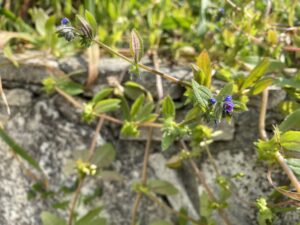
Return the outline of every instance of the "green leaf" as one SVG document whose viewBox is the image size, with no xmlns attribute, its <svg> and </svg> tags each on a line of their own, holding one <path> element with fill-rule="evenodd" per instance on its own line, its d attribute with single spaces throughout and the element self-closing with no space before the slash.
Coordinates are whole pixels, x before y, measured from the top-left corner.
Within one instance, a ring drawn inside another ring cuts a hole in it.
<svg viewBox="0 0 300 225">
<path fill-rule="evenodd" d="M 269 60 L 266 58 L 262 60 L 260 64 L 259 64 L 251 71 L 249 75 L 245 80 L 242 86 L 241 85 L 241 89 L 244 89 L 249 87 L 255 83 L 253 82 L 255 82 L 262 77 L 267 70 L 269 65 Z"/>
<path fill-rule="evenodd" d="M 68 94 L 71 95 L 79 95 L 77 94 L 83 93 L 83 88 L 81 84 L 76 83 L 72 81 L 58 81 L 57 83 L 58 87 Z"/>
<path fill-rule="evenodd" d="M 224 96 L 230 95 L 232 94 L 233 88 L 233 83 L 227 83 L 221 90 L 219 94 L 216 96 L 216 100 L 219 102 L 224 101 L 222 100 L 226 97 Z"/>
<path fill-rule="evenodd" d="M 264 78 L 255 83 L 253 87 L 251 88 L 250 93 L 252 95 L 256 95 L 262 92 L 263 90 L 272 85 L 274 79 L 272 78 Z"/>
<path fill-rule="evenodd" d="M 282 147 L 288 150 L 300 151 L 300 131 L 288 131 L 284 133 L 280 136 L 280 143 Z"/>
<path fill-rule="evenodd" d="M 169 168 L 173 169 L 177 169 L 181 167 L 182 163 L 182 159 L 179 154 L 178 155 L 174 155 L 167 161 L 166 166 Z"/>
<path fill-rule="evenodd" d="M 52 208 L 56 209 L 60 209 L 67 210 L 69 206 L 70 202 L 68 201 L 61 201 L 63 202 L 59 202 L 52 204 Z"/>
<path fill-rule="evenodd" d="M 287 163 L 289 166 L 296 174 L 300 176 L 300 159 L 288 158 L 290 159 L 286 159 Z"/>
<path fill-rule="evenodd" d="M 9 44 L 7 44 L 3 49 L 3 53 L 5 57 L 9 60 L 10 60 L 11 64 L 12 62 L 15 67 L 19 67 L 19 64 L 15 57 Z"/>
<path fill-rule="evenodd" d="M 268 73 L 275 72 L 273 71 L 278 71 L 286 67 L 285 63 L 282 62 L 278 60 L 274 59 L 270 59 L 270 64 L 267 70 Z M 245 63 L 247 67 L 253 68 L 260 62 L 261 58 L 257 56 L 249 56 L 247 57 L 241 57 L 240 60 L 243 61 L 244 65 Z"/>
<path fill-rule="evenodd" d="M 162 102 L 162 112 L 164 117 L 167 118 L 172 117 L 170 118 L 175 118 L 176 113 L 175 109 L 175 105 L 171 97 L 169 96 L 167 96 L 167 98 L 166 96 Z"/>
<path fill-rule="evenodd" d="M 97 32 L 97 23 L 92 13 L 87 10 L 85 10 L 85 17 L 86 21 L 90 24 L 91 27 L 93 32 L 93 37 Z"/>
<path fill-rule="evenodd" d="M 212 94 L 209 89 L 203 86 L 198 84 L 196 81 L 192 80 L 192 86 L 193 90 L 196 100 L 196 101 L 200 107 L 200 108 L 205 109 L 206 109 L 208 105 L 208 101 L 211 97 L 212 99 Z"/>
<path fill-rule="evenodd" d="M 60 218 L 53 214 L 49 212 L 42 212 L 41 214 L 41 218 L 43 225 L 67 225 L 66 221 L 65 221 L 61 218 Z"/>
<path fill-rule="evenodd" d="M 158 220 L 151 222 L 150 225 L 173 225 L 169 222 L 164 220 Z"/>
<path fill-rule="evenodd" d="M 96 208 L 95 208 L 91 210 L 78 220 L 75 224 L 76 225 L 87 225 L 91 223 L 97 216 L 98 218 L 100 211 L 101 213 L 102 207 L 98 207 Z"/>
<path fill-rule="evenodd" d="M 120 108 L 120 104 L 121 100 L 120 99 L 116 99 L 112 98 L 111 99 L 107 99 L 99 101 L 95 106 L 94 110 L 96 114 L 104 113 L 108 112 L 113 111 Z"/>
<path fill-rule="evenodd" d="M 136 116 L 136 119 L 141 122 L 150 122 L 150 120 L 154 121 L 157 117 L 159 115 L 155 114 L 151 114 L 152 110 L 153 112 L 154 106 L 153 102 L 149 102 L 147 103 L 141 108 Z"/>
<path fill-rule="evenodd" d="M 143 41 L 139 33 L 134 29 L 131 32 L 130 48 L 132 56 L 133 56 L 135 63 L 138 63 L 142 57 L 143 55 L 143 51 L 144 47 L 143 45 Z"/>
<path fill-rule="evenodd" d="M 284 121 L 279 125 L 279 130 L 282 132 L 287 132 L 285 131 L 293 129 L 296 130 L 300 130 L 300 109 L 295 111 L 286 117 Z"/>
<path fill-rule="evenodd" d="M 212 218 L 213 209 L 212 207 L 212 203 L 208 196 L 209 195 L 205 192 L 203 192 L 200 197 L 200 213 L 201 217 L 205 218 L 205 222 L 208 222 L 209 225 L 212 224 L 214 224 L 214 220 Z"/>
<path fill-rule="evenodd" d="M 147 183 L 148 188 L 152 191 L 158 194 L 167 195 L 175 195 L 179 192 L 178 191 L 170 182 L 161 180 L 149 180 Z"/>
<path fill-rule="evenodd" d="M 180 216 L 178 220 L 180 221 L 178 221 L 179 225 L 188 225 L 189 223 L 188 219 L 185 218 L 188 216 L 188 212 L 185 208 L 181 208 L 180 210 L 180 214 L 183 215 L 187 216 L 186 217 Z"/>
<path fill-rule="evenodd" d="M 131 100 L 135 100 L 137 96 L 139 96 L 144 93 L 145 95 L 147 92 L 147 90 L 141 85 L 137 83 L 132 81 L 127 81 L 129 82 L 126 82 L 124 86 L 125 86 L 125 87 L 124 91 L 126 96 L 130 98 Z M 147 96 L 148 98 L 148 95 Z"/>
<path fill-rule="evenodd" d="M 248 111 L 248 109 L 246 105 L 247 104 L 245 104 L 241 102 L 233 100 L 235 101 L 233 101 L 234 105 L 234 112 L 239 112 Z"/>
<path fill-rule="evenodd" d="M 100 171 L 98 175 L 100 175 L 98 176 L 102 178 L 100 179 L 107 181 L 107 180 L 110 181 L 119 181 L 123 180 L 123 178 L 121 174 L 115 171 L 102 171 L 104 170 Z"/>
<path fill-rule="evenodd" d="M 93 103 L 96 103 L 101 100 L 107 97 L 113 92 L 113 88 L 104 88 L 95 95 L 92 100 Z"/>
<path fill-rule="evenodd" d="M 107 220 L 104 218 L 96 218 L 96 219 L 87 224 L 84 225 L 106 225 L 107 224 Z"/>
<path fill-rule="evenodd" d="M 211 83 L 211 72 L 212 74 L 211 62 L 208 54 L 206 50 L 203 50 L 197 58 L 197 65 L 203 73 L 205 78 L 206 78 L 205 81 L 204 86 L 210 87 Z"/>
<path fill-rule="evenodd" d="M 205 75 L 200 69 L 197 65 L 192 64 L 191 67 L 192 67 L 193 75 L 194 80 L 198 83 L 202 85 L 205 85 L 205 81 L 206 79 Z"/>
<path fill-rule="evenodd" d="M 131 119 L 134 119 L 137 114 L 139 111 L 140 110 L 145 98 L 144 94 L 141 94 L 135 101 L 132 106 L 130 111 L 130 115 Z"/>
<path fill-rule="evenodd" d="M 271 162 L 274 162 L 275 158 L 275 155 L 278 150 L 279 150 L 277 146 L 278 145 L 273 138 L 273 139 L 266 141 L 260 140 L 257 142 L 255 142 L 255 145 L 257 149 L 258 155 L 258 159 L 263 160 L 267 160 Z"/>
<path fill-rule="evenodd" d="M 274 81 L 274 84 L 281 87 L 291 88 L 300 89 L 300 80 L 292 79 L 288 79 L 280 77 L 279 79 L 278 77 L 278 79 Z"/>
<path fill-rule="evenodd" d="M 121 130 L 121 134 L 125 136 L 131 136 L 135 137 L 139 136 L 140 133 L 136 124 L 136 123 L 128 121 L 125 121 L 123 125 Z"/>
<path fill-rule="evenodd" d="M 163 132 L 161 143 L 161 146 L 163 151 L 167 150 L 174 141 L 176 138 L 177 137 L 168 132 Z"/>
<path fill-rule="evenodd" d="M 266 200 L 262 197 L 256 200 L 256 205 L 259 210 L 258 219 L 258 221 L 259 225 L 266 225 L 271 223 L 272 221 L 272 211 L 268 208 Z"/>
<path fill-rule="evenodd" d="M 0 136 L 7 145 L 11 148 L 14 153 L 18 155 L 25 160 L 32 166 L 37 169 L 37 170 L 42 171 L 37 161 L 29 155 L 25 149 L 24 149 L 14 141 L 14 139 L 8 135 L 8 134 L 4 129 L 0 128 Z"/>
<path fill-rule="evenodd" d="M 99 167 L 105 167 L 109 165 L 114 161 L 116 154 L 116 152 L 112 144 L 107 143 L 97 148 L 95 152 L 91 161 Z"/>
<path fill-rule="evenodd" d="M 41 8 L 33 8 L 29 11 L 30 13 L 32 18 L 32 22 L 33 20 L 35 24 L 35 27 L 38 32 L 41 36 L 46 36 L 45 24 L 48 18 L 48 16 L 45 11 Z"/>
</svg>

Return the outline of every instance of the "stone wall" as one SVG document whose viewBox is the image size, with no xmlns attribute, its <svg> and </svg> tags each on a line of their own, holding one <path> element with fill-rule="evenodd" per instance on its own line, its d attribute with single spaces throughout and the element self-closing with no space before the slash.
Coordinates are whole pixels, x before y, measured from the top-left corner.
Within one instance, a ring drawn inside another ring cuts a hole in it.
<svg viewBox="0 0 300 225">
<path fill-rule="evenodd" d="M 82 83 L 86 78 L 86 62 L 83 57 L 78 56 L 58 60 L 47 57 L 34 58 L 24 61 L 17 68 L 0 56 L 0 72 L 12 114 L 9 118 L 5 115 L 5 107 L 1 106 L 1 120 L 5 125 L 7 132 L 37 160 L 49 178 L 49 188 L 54 190 L 63 185 L 69 185 L 75 180 L 63 172 L 64 166 L 74 151 L 87 149 L 93 135 L 95 124 L 86 124 L 80 120 L 80 111 L 72 106 L 57 94 L 48 95 L 43 92 L 41 82 L 49 74 L 59 75 L 63 72 L 68 73 L 76 71 L 82 71 L 73 78 Z M 246 176 L 233 182 L 236 188 L 232 191 L 231 203 L 227 211 L 233 225 L 249 225 L 256 224 L 256 210 L 253 204 L 258 197 L 271 193 L 272 189 L 266 178 L 266 166 L 257 161 L 256 153 L 252 143 L 258 138 L 257 126 L 259 97 L 254 97 L 250 103 L 248 112 L 234 115 L 234 123 L 230 127 L 222 123 L 220 129 L 225 132 L 210 146 L 223 175 L 232 176 L 238 172 L 243 172 Z M 124 225 L 130 224 L 130 214 L 136 193 L 131 191 L 131 183 L 139 179 L 145 143 L 145 136 L 134 140 L 124 139 L 119 136 L 119 126 L 106 122 L 97 140 L 98 145 L 108 142 L 112 143 L 117 151 L 117 158 L 111 167 L 123 176 L 122 181 L 103 181 L 99 179 L 91 179 L 82 191 L 86 195 L 99 186 L 103 191 L 103 196 L 92 202 L 96 204 L 105 206 L 103 215 L 108 218 L 109 224 Z M 5 143 L 0 142 L 0 225 L 41 225 L 40 216 L 41 211 L 50 210 L 55 199 L 41 199 L 27 200 L 27 192 L 35 180 L 25 171 L 26 163 L 16 159 Z M 191 216 L 197 218 L 199 209 L 198 195 L 203 190 L 198 184 L 188 165 L 177 171 L 167 169 L 164 165 L 168 157 L 173 153 L 180 150 L 177 146 L 173 146 L 169 151 L 162 153 L 160 148 L 159 131 L 155 136 L 150 159 L 149 178 L 155 178 L 166 179 L 174 183 L 177 188 L 181 190 L 181 195 L 161 200 L 166 201 L 176 210 L 183 206 L 187 208 Z M 119 76 L 125 74 L 123 81 L 128 80 L 128 64 L 120 59 L 102 58 L 99 62 L 99 76 L 90 93 L 86 93 L 82 98 L 87 98 L 107 84 L 107 77 L 112 76 Z M 154 219 L 160 219 L 173 220 L 172 216 L 162 209 L 143 198 L 142 206 L 140 212 L 141 225 L 146 225 Z M 277 104 L 285 98 L 285 93 L 278 91 L 271 91 L 270 112 L 267 116 L 267 128 L 271 131 L 273 124 L 282 119 L 281 115 L 275 110 Z M 210 186 L 217 192 L 214 182 L 215 174 L 205 154 L 196 162 L 203 171 Z M 166 68 L 162 66 L 161 70 L 168 72 L 180 79 L 188 79 L 192 76 L 189 68 L 179 67 Z M 165 94 L 170 94 L 175 101 L 181 101 L 183 89 L 164 80 Z M 136 79 L 137 82 L 141 83 L 155 95 L 155 77 L 142 73 L 142 80 Z M 299 219 L 298 214 L 285 213 L 276 224 L 295 224 Z M 33 52 L 18 56 L 19 58 L 31 56 L 40 53 Z M 277 178 L 283 184 L 285 180 L 278 171 Z M 58 210 L 53 211 L 66 217 L 65 212 Z M 81 214 L 88 209 L 82 207 Z M 67 199 L 69 196 L 59 196 Z"/>
</svg>

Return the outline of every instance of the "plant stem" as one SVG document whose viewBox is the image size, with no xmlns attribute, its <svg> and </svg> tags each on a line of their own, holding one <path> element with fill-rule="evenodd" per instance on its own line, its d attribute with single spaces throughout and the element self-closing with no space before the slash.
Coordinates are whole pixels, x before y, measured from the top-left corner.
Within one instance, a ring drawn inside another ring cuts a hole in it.
<svg viewBox="0 0 300 225">
<path fill-rule="evenodd" d="M 149 158 L 150 154 L 150 150 L 152 138 L 153 132 L 153 128 L 149 128 L 147 140 L 145 148 L 142 171 L 141 179 L 141 183 L 143 186 L 146 185 L 147 181 L 147 171 Z M 135 200 L 131 215 L 132 215 L 132 220 L 131 224 L 134 225 L 135 225 L 137 212 L 142 198 L 142 194 L 143 193 L 139 192 L 136 197 L 136 200 Z"/>
<path fill-rule="evenodd" d="M 146 144 L 145 149 L 143 164 L 141 179 L 141 183 L 142 185 L 146 185 L 147 181 L 147 172 L 149 157 L 150 156 L 151 144 L 153 133 L 153 127 L 148 128 L 148 135 Z M 132 211 L 132 225 L 135 225 L 136 218 L 137 212 L 142 198 L 142 194 L 143 193 L 139 192 L 136 197 Z M 163 98 L 163 90 L 161 77 L 157 76 L 156 77 L 156 87 L 158 94 L 158 98 L 159 100 Z M 159 64 L 156 51 L 153 54 L 153 62 L 155 69 L 159 69 Z M 157 113 L 159 110 L 159 104 L 157 104 L 156 111 Z"/>
<path fill-rule="evenodd" d="M 261 139 L 266 140 L 268 139 L 267 134 L 265 130 L 265 123 L 266 115 L 268 100 L 268 89 L 266 88 L 262 93 L 262 97 L 261 104 L 259 120 L 259 135 Z"/>
<path fill-rule="evenodd" d="M 292 184 L 298 193 L 300 193 L 300 184 L 297 178 L 294 174 L 292 170 L 290 168 L 286 163 L 284 157 L 279 153 L 281 152 L 276 152 L 275 156 L 278 162 L 283 169 L 287 175 Z"/>
<path fill-rule="evenodd" d="M 80 194 L 81 189 L 84 183 L 84 177 L 82 178 L 80 178 L 79 183 L 75 192 L 74 196 L 73 196 L 70 208 L 70 211 L 68 221 L 68 225 L 72 225 L 73 218 L 74 212 L 76 205 L 78 199 Z"/>
<path fill-rule="evenodd" d="M 72 225 L 73 217 L 74 212 L 78 198 L 79 198 L 80 192 L 85 180 L 85 177 L 80 177 L 79 183 L 76 190 L 71 202 L 70 211 L 68 221 L 68 225 Z M 87 161 L 89 162 L 93 155 L 96 147 L 97 141 L 97 137 L 102 127 L 104 120 L 104 118 L 99 118 L 99 120 L 96 127 L 91 144 L 89 149 Z"/>
<path fill-rule="evenodd" d="M 205 179 L 204 175 L 200 170 L 193 159 L 189 157 L 188 161 L 190 164 L 194 172 L 197 177 L 200 184 L 202 184 L 207 193 L 210 200 L 216 202 L 217 200 L 217 199 L 208 185 Z M 226 225 L 231 225 L 231 223 L 225 212 L 225 210 L 220 208 L 219 210 L 218 208 L 218 212 Z M 180 141 L 180 142 L 182 146 L 186 151 L 190 152 L 187 146 L 183 140 Z"/>
<path fill-rule="evenodd" d="M 78 101 L 74 98 L 66 93 L 64 91 L 57 87 L 55 87 L 55 90 L 63 97 L 68 101 L 74 106 L 79 109 L 84 110 L 84 106 Z M 100 117 L 98 118 L 103 118 L 108 121 L 118 124 L 122 125 L 123 123 L 123 121 L 113 117 L 106 114 L 97 114 L 94 116 Z M 138 126 L 141 127 L 146 127 L 161 128 L 162 126 L 161 124 L 149 122 L 144 122 L 146 123 L 139 123 Z"/>
<path fill-rule="evenodd" d="M 261 108 L 259 120 L 259 134 L 261 139 L 264 140 L 268 140 L 268 138 L 267 134 L 265 130 L 265 121 L 267 109 L 268 99 L 268 90 L 267 88 L 263 91 L 262 95 Z M 299 194 L 300 192 L 300 184 L 297 178 L 293 172 L 286 163 L 284 158 L 280 152 L 278 150 L 275 155 L 276 159 L 288 177 L 294 187 Z"/>
<path fill-rule="evenodd" d="M 185 87 L 191 87 L 191 86 L 188 82 L 182 81 L 172 76 L 147 66 L 143 64 L 139 63 L 138 66 L 143 69 L 153 74 L 155 74 L 165 79 L 178 84 Z M 103 43 L 96 40 L 93 41 L 109 52 L 123 59 L 133 65 L 135 62 L 129 58 L 111 48 Z"/>
<path fill-rule="evenodd" d="M 215 171 L 217 175 L 218 176 L 222 175 L 221 174 L 218 167 L 216 162 L 210 151 L 208 144 L 205 144 L 205 148 L 208 156 L 208 158 L 210 162 L 214 168 Z"/>
<path fill-rule="evenodd" d="M 162 202 L 156 197 L 153 195 L 149 193 L 144 193 L 147 197 L 162 208 L 166 209 L 167 210 L 171 213 L 175 215 L 180 218 L 181 217 L 187 220 L 188 220 L 193 223 L 199 225 L 203 225 L 203 223 L 201 223 L 195 219 L 192 218 L 175 210 L 172 208 L 171 208 Z"/>
</svg>

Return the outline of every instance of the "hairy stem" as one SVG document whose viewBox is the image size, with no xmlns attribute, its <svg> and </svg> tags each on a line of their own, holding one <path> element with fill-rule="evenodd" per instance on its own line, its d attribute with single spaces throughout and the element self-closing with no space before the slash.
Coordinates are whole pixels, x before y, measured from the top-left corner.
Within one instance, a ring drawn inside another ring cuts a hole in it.
<svg viewBox="0 0 300 225">
<path fill-rule="evenodd" d="M 207 193 L 210 200 L 216 202 L 217 200 L 213 192 L 208 185 L 205 179 L 204 175 L 200 170 L 193 159 L 191 158 L 187 160 L 190 164 L 193 170 L 193 171 L 197 177 L 200 184 L 202 184 Z M 226 225 L 231 225 L 231 223 L 224 209 L 218 209 L 218 212 L 221 217 Z M 180 141 L 180 142 L 182 146 L 185 150 L 190 152 L 187 146 L 183 140 Z"/>
<path fill-rule="evenodd" d="M 290 168 L 286 163 L 285 159 L 284 158 L 280 153 L 281 152 L 277 152 L 275 155 L 276 158 L 278 162 L 287 175 L 292 184 L 298 193 L 300 193 L 300 184 L 297 178 L 293 172 Z"/>
<path fill-rule="evenodd" d="M 147 66 L 143 64 L 139 63 L 138 66 L 143 69 L 151 73 L 159 76 L 165 79 L 178 84 L 185 87 L 191 87 L 191 86 L 188 82 L 182 81 L 172 76 L 165 73 L 159 71 L 153 68 Z M 109 52 L 123 59 L 133 65 L 134 63 L 135 65 L 134 61 L 108 46 L 101 42 L 95 40 L 93 41 Z"/>
<path fill-rule="evenodd" d="M 148 128 L 148 135 L 146 144 L 145 149 L 143 164 L 141 179 L 141 183 L 142 185 L 146 185 L 147 181 L 147 171 L 149 158 L 150 154 L 150 150 L 153 133 L 153 127 Z M 132 211 L 132 225 L 135 225 L 137 212 L 142 198 L 142 194 L 143 193 L 139 192 L 136 197 Z M 163 90 L 161 77 L 157 76 L 156 77 L 156 86 L 159 100 L 163 98 Z M 156 51 L 153 54 L 153 62 L 155 69 L 159 69 L 159 64 Z M 159 103 L 156 108 L 156 112 L 160 111 L 159 110 Z"/>
<path fill-rule="evenodd" d="M 79 181 L 79 183 L 76 190 L 71 202 L 70 209 L 70 211 L 68 221 L 68 225 L 72 225 L 73 218 L 74 212 L 76 205 L 78 199 L 80 194 L 81 189 L 83 186 L 85 179 L 85 177 L 81 177 Z M 97 124 L 93 137 L 89 150 L 88 154 L 88 158 L 87 161 L 90 161 L 94 153 L 96 146 L 97 141 L 97 137 L 102 127 L 104 120 L 104 118 L 100 118 Z"/>
<path fill-rule="evenodd" d="M 265 121 L 267 109 L 268 99 L 268 89 L 265 89 L 262 94 L 261 108 L 259 120 L 259 134 L 261 139 L 264 140 L 268 140 L 268 138 L 267 134 L 265 130 Z M 275 155 L 276 159 L 288 177 L 294 187 L 299 194 L 300 192 L 300 184 L 297 178 L 293 172 L 286 163 L 285 159 L 284 158 L 280 152 L 278 150 Z"/>
</svg>

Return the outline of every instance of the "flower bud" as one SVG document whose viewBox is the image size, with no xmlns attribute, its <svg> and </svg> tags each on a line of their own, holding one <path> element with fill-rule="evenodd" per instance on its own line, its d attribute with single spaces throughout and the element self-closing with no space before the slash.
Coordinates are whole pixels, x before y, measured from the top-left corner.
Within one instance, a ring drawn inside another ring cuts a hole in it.
<svg viewBox="0 0 300 225">
<path fill-rule="evenodd" d="M 61 25 L 65 25 L 69 23 L 70 23 L 69 19 L 65 17 L 61 19 Z"/>
<path fill-rule="evenodd" d="M 232 102 L 232 96 L 231 95 L 227 95 L 224 100 L 224 102 Z"/>
<path fill-rule="evenodd" d="M 213 105 L 217 102 L 215 98 L 211 98 L 210 97 L 209 102 Z"/>
<path fill-rule="evenodd" d="M 227 101 L 223 103 L 223 109 L 225 113 L 231 113 L 233 111 L 234 107 L 234 103 L 230 102 L 231 101 Z"/>
</svg>

